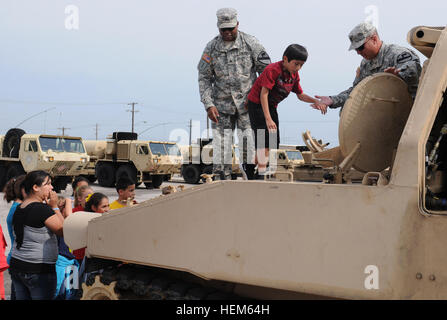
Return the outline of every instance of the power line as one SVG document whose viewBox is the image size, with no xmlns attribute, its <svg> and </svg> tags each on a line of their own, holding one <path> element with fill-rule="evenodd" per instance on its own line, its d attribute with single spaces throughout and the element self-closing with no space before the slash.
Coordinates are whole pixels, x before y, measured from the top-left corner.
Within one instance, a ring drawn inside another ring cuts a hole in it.
<svg viewBox="0 0 447 320">
<path fill-rule="evenodd" d="M 128 103 L 128 105 L 132 105 L 132 110 L 127 110 L 127 112 L 132 112 L 132 133 L 134 133 L 134 115 L 136 112 L 140 112 L 138 111 L 136 111 L 134 110 L 135 104 L 139 104 L 135 102 L 131 102 L 133 103 Z"/>
<path fill-rule="evenodd" d="M 107 102 L 99 103 L 76 103 L 56 102 L 51 102 L 35 101 L 31 101 L 11 100 L 6 100 L 0 99 L 0 103 L 5 103 L 26 104 L 36 104 L 53 105 L 57 105 L 78 106 L 82 106 L 103 105 L 124 105 L 128 103 L 122 102 L 113 102 L 105 103 Z"/>
<path fill-rule="evenodd" d="M 31 101 L 8 99 L 0 99 L 0 104 L 35 104 L 67 106 L 96 106 L 119 105 L 128 105 L 128 102 L 101 102 L 97 103 L 93 102 L 92 103 L 84 102 L 79 103 L 65 102 L 60 102 L 38 101 Z M 149 104 L 145 106 L 151 109 L 155 109 L 166 113 L 181 114 L 196 115 L 200 115 L 196 112 L 185 112 L 183 111 L 170 109 L 164 106 L 155 106 Z"/>
<path fill-rule="evenodd" d="M 185 122 L 167 122 L 165 123 L 159 123 L 151 126 L 140 132 L 138 135 L 141 135 L 149 130 L 154 128 L 157 127 L 164 125 L 181 124 L 185 124 Z"/>
</svg>

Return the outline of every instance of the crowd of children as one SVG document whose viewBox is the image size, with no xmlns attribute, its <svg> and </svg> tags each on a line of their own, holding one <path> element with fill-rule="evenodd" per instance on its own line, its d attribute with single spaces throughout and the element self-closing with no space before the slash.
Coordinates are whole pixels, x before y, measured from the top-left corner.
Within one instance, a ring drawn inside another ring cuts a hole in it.
<svg viewBox="0 0 447 320">
<path fill-rule="evenodd" d="M 11 300 L 31 300 L 52 299 L 71 300 L 80 298 L 81 292 L 78 286 L 67 286 L 67 279 L 73 280 L 72 275 L 75 269 L 82 279 L 85 261 L 85 248 L 75 250 L 71 250 L 64 241 L 62 229 L 63 220 L 78 211 L 105 213 L 111 210 L 137 204 L 135 200 L 135 183 L 127 178 L 120 178 L 116 184 L 118 199 L 110 204 L 107 196 L 93 190 L 88 180 L 83 177 L 77 177 L 72 184 L 72 197 L 57 196 L 52 189 L 50 176 L 42 171 L 34 171 L 27 174 L 14 178 L 7 182 L 4 189 L 4 200 L 12 204 L 7 217 L 8 232 L 11 240 L 11 249 L 7 258 L 5 257 L 6 245 L 3 232 L 0 226 L 0 300 L 6 299 L 4 287 L 3 272 L 8 269 L 11 279 Z M 44 228 L 49 231 L 43 236 L 36 229 Z M 36 256 L 37 249 L 41 249 L 42 254 Z"/>
</svg>

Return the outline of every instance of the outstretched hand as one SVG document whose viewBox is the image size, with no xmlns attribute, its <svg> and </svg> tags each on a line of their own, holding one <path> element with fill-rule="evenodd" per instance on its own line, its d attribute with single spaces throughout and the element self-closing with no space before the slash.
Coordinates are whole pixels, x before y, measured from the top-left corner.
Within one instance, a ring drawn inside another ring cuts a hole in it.
<svg viewBox="0 0 447 320">
<path fill-rule="evenodd" d="M 328 112 L 327 111 L 328 106 L 322 103 L 315 103 L 310 106 L 315 109 L 320 110 L 323 115 L 324 115 Z"/>
<path fill-rule="evenodd" d="M 333 104 L 333 100 L 328 96 L 321 96 L 315 95 L 315 99 L 316 98 L 320 100 L 319 102 L 326 105 L 327 106 L 329 106 Z"/>
<path fill-rule="evenodd" d="M 311 105 L 314 109 L 320 110 L 323 115 L 325 115 L 327 112 L 328 105 L 329 106 L 333 104 L 333 100 L 328 96 L 323 96 L 315 95 L 315 98 L 320 100 L 318 102 Z"/>
</svg>

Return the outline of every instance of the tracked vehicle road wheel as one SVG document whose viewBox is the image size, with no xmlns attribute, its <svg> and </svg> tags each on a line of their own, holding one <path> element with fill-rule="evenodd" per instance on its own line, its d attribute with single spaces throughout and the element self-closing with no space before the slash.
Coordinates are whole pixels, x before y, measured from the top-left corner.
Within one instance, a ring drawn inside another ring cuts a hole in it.
<svg viewBox="0 0 447 320">
<path fill-rule="evenodd" d="M 83 294 L 81 300 L 120 300 L 120 295 L 115 292 L 116 280 L 107 285 L 101 283 L 99 274 L 97 275 L 93 284 L 92 285 L 88 285 L 85 283 L 82 284 Z"/>
<path fill-rule="evenodd" d="M 153 268 L 148 269 L 144 267 L 126 264 L 118 267 L 114 267 L 106 269 L 100 274 L 92 274 L 88 276 L 86 282 L 82 284 L 83 294 L 81 300 L 226 300 L 230 299 L 234 300 L 240 298 L 232 294 L 223 292 L 211 287 L 202 287 L 201 285 L 182 280 L 168 275 L 162 270 L 160 272 Z"/>
</svg>

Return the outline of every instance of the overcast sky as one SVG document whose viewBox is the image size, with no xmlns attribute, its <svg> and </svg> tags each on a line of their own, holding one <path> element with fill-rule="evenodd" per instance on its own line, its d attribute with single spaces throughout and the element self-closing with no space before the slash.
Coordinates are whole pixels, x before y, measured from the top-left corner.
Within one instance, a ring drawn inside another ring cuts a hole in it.
<svg viewBox="0 0 447 320">
<path fill-rule="evenodd" d="M 409 47 L 406 37 L 409 30 L 417 25 L 446 26 L 447 2 L 430 0 L 420 1 L 405 0 L 389 1 L 301 1 L 295 0 L 271 1 L 229 1 L 75 0 L 40 0 L 36 1 L 14 0 L 0 0 L 0 134 L 24 121 L 20 127 L 29 133 L 61 134 L 61 127 L 67 128 L 65 134 L 95 139 L 97 123 L 99 140 L 116 131 L 131 131 L 131 115 L 127 103 L 136 102 L 135 129 L 142 139 L 168 140 L 174 129 L 187 131 L 190 118 L 199 126 L 194 129 L 193 138 L 206 129 L 206 114 L 200 101 L 197 79 L 197 66 L 206 43 L 218 34 L 215 12 L 222 7 L 233 7 L 238 11 L 239 29 L 258 38 L 274 61 L 279 61 L 284 50 L 291 43 L 303 44 L 309 50 L 309 59 L 300 72 L 302 86 L 306 94 L 333 95 L 351 86 L 361 58 L 354 51 L 348 51 L 349 43 L 347 35 L 356 24 L 368 19 L 376 22 L 383 41 Z M 291 94 L 279 107 L 281 142 L 289 144 L 302 144 L 301 133 L 308 129 L 314 137 L 338 146 L 338 110 L 331 110 L 324 117 Z"/>
</svg>

